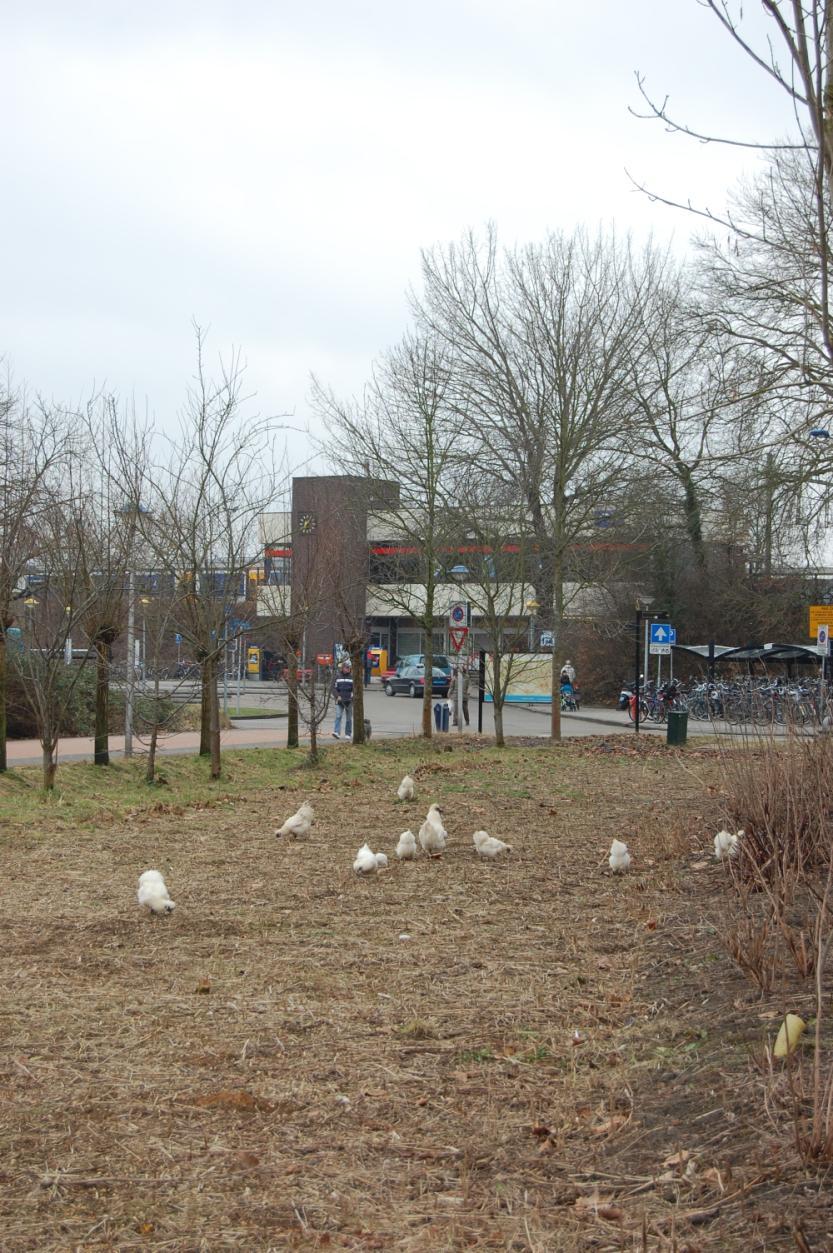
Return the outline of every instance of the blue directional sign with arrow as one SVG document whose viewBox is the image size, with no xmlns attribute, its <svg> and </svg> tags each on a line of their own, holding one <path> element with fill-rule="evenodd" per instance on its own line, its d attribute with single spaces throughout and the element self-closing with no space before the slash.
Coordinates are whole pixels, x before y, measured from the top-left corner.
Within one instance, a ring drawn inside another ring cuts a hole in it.
<svg viewBox="0 0 833 1253">
<path fill-rule="evenodd" d="M 650 643 L 660 645 L 671 645 L 676 644 L 676 628 L 664 622 L 651 623 L 650 630 Z"/>
<path fill-rule="evenodd" d="M 676 643 L 676 629 L 668 623 L 662 622 L 652 622 L 650 626 L 650 643 L 649 652 L 653 655 L 670 655 L 672 645 Z"/>
</svg>

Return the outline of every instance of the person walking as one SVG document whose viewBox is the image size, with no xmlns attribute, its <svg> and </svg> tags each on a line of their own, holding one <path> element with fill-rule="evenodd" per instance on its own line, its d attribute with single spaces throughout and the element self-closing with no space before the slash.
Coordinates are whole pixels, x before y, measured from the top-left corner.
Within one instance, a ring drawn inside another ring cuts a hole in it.
<svg viewBox="0 0 833 1253">
<path fill-rule="evenodd" d="M 368 687 L 371 683 L 372 676 L 373 656 L 371 649 L 372 646 L 368 646 L 365 650 L 364 657 L 364 686 Z"/>
<path fill-rule="evenodd" d="M 336 701 L 336 714 L 334 728 L 332 734 L 333 738 L 340 739 L 341 735 L 342 716 L 345 715 L 345 738 L 352 738 L 352 719 L 353 681 L 349 662 L 344 662 L 334 684 L 334 690 Z"/>
</svg>

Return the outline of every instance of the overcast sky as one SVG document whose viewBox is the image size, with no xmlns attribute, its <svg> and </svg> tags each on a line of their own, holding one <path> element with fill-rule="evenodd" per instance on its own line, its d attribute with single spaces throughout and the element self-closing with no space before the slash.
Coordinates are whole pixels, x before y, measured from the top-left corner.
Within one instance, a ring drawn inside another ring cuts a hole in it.
<svg viewBox="0 0 833 1253">
<path fill-rule="evenodd" d="M 693 223 L 632 190 L 625 169 L 666 193 L 721 206 L 747 158 L 737 150 L 694 144 L 628 114 L 639 102 L 633 75 L 637 68 L 682 118 L 703 129 L 762 137 L 785 132 L 789 123 L 784 99 L 744 59 L 697 0 L 318 0 L 165 0 L 0 0 L 0 249 L 0 351 L 19 381 L 62 402 L 77 402 L 104 384 L 168 425 L 181 404 L 193 366 L 192 318 L 209 327 L 212 353 L 240 347 L 248 363 L 247 384 L 259 413 L 292 412 L 299 427 L 307 421 L 310 371 L 343 394 L 359 390 L 375 353 L 398 338 L 407 323 L 406 289 L 419 281 L 419 250 L 494 221 L 505 244 L 535 240 L 549 230 L 605 223 L 685 244 Z"/>
</svg>

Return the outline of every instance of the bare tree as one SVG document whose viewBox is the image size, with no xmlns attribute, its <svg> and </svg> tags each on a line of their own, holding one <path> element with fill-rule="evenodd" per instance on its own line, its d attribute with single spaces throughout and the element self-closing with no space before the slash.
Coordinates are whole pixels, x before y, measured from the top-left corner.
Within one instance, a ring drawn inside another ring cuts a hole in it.
<svg viewBox="0 0 833 1253">
<path fill-rule="evenodd" d="M 487 681 L 492 702 L 497 747 L 505 745 L 503 719 L 505 703 L 513 679 L 521 677 L 537 647 L 527 622 L 537 609 L 534 590 L 538 559 L 538 552 L 525 503 L 514 496 L 497 497 L 490 491 L 485 492 L 479 479 L 460 473 L 458 477 L 456 518 L 458 526 L 457 559 L 462 564 L 460 595 L 464 596 L 470 610 L 472 631 L 476 628 L 492 663 Z"/>
<path fill-rule="evenodd" d="M 833 0 L 760 0 L 766 25 L 761 29 L 739 0 L 701 0 L 730 40 L 784 96 L 787 125 L 796 127 L 790 136 L 758 141 L 735 135 L 707 134 L 670 114 L 667 97 L 661 102 L 650 94 L 641 75 L 636 77 L 647 111 L 635 115 L 660 120 L 665 127 L 703 142 L 727 144 L 762 153 L 768 166 L 723 214 L 688 203 L 675 202 L 636 181 L 652 198 L 696 214 L 716 230 L 705 245 L 721 291 L 733 297 L 724 322 L 772 358 L 774 368 L 804 382 L 822 382 L 829 389 L 833 354 L 830 237 L 833 165 Z"/>
<path fill-rule="evenodd" d="M 41 505 L 38 522 L 42 546 L 36 585 L 37 595 L 29 598 L 37 603 L 28 623 L 24 646 L 15 656 L 24 698 L 37 725 L 42 751 L 44 790 L 51 790 L 54 786 L 57 767 L 57 746 L 66 715 L 83 672 L 85 656 L 76 665 L 72 648 L 73 631 L 84 619 L 95 596 L 82 577 L 81 542 L 77 532 L 73 530 L 70 511 L 63 499 L 54 497 L 51 506 Z"/>
<path fill-rule="evenodd" d="M 29 565 L 43 556 L 48 528 L 43 523 L 54 502 L 52 490 L 68 447 L 67 425 L 61 413 L 43 405 L 31 405 L 22 390 L 15 390 L 8 375 L 0 385 L 0 772 L 7 768 L 6 732 L 7 676 L 7 633 L 20 615 L 20 598 L 25 588 L 24 575 Z"/>
<path fill-rule="evenodd" d="M 176 624 L 200 666 L 202 690 L 201 753 L 211 756 L 210 776 L 217 779 L 221 771 L 219 711 L 217 689 L 218 668 L 229 643 L 241 633 L 235 622 L 235 609 L 247 596 L 245 585 L 248 567 L 257 548 L 257 518 L 270 506 L 284 475 L 276 450 L 277 423 L 272 419 L 241 421 L 243 366 L 236 354 L 226 366 L 221 361 L 218 379 L 210 379 L 204 360 L 205 335 L 196 327 L 197 369 L 180 422 L 179 433 L 167 441 L 167 457 L 148 466 L 141 485 L 143 511 L 137 514 L 141 537 L 159 568 L 175 580 L 179 589 L 175 613 Z"/>
<path fill-rule="evenodd" d="M 398 509 L 389 515 L 393 544 L 387 578 L 372 590 L 382 601 L 413 618 L 423 630 L 426 678 L 422 714 L 422 734 L 429 739 L 432 733 L 431 680 L 433 669 L 433 632 L 438 609 L 437 576 L 452 527 L 449 511 L 450 471 L 460 453 L 461 421 L 448 402 L 451 382 L 447 353 L 430 338 L 406 335 L 401 343 L 383 355 L 377 363 L 361 403 L 345 404 L 315 382 L 313 395 L 319 412 L 327 419 L 337 439 L 340 459 L 359 472 L 369 465 L 374 474 L 399 481 L 401 494 Z M 358 635 L 353 635 L 354 651 L 358 658 Z"/>
<path fill-rule="evenodd" d="M 656 262 L 650 252 L 637 261 L 628 246 L 601 234 L 593 240 L 581 231 L 569 236 L 551 234 L 543 244 L 501 254 L 493 229 L 481 244 L 472 234 L 459 245 L 427 253 L 423 260 L 424 293 L 414 304 L 420 324 L 444 345 L 453 384 L 453 401 L 468 425 L 468 456 L 480 473 L 511 489 L 526 508 L 540 556 L 534 582 L 543 622 L 555 635 L 551 672 L 552 737 L 560 738 L 560 664 L 558 653 L 569 597 L 579 589 L 567 589 L 570 553 L 621 480 L 629 443 L 632 408 L 624 385 L 640 334 L 640 303 L 652 283 Z"/>
</svg>

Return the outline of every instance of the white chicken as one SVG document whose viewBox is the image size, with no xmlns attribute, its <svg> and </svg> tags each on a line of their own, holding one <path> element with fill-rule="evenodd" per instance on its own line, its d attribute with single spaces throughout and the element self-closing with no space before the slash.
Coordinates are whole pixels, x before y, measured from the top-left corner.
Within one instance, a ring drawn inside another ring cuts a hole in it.
<svg viewBox="0 0 833 1253">
<path fill-rule="evenodd" d="M 314 807 L 308 802 L 304 802 L 296 813 L 287 819 L 274 833 L 276 837 L 288 835 L 294 839 L 308 834 L 314 819 Z"/>
<path fill-rule="evenodd" d="M 414 779 L 409 775 L 405 775 L 399 785 L 397 791 L 397 795 L 400 801 L 414 800 L 416 791 Z"/>
<path fill-rule="evenodd" d="M 614 838 L 611 845 L 608 861 L 611 870 L 615 873 L 624 873 L 630 867 L 631 861 L 631 856 L 628 850 L 626 843 Z"/>
<path fill-rule="evenodd" d="M 377 869 L 387 868 L 388 864 L 388 859 L 386 854 L 382 853 L 377 853 L 375 856 Z"/>
<path fill-rule="evenodd" d="M 175 902 L 171 900 L 163 876 L 156 870 L 152 869 L 142 873 L 139 878 L 137 896 L 138 904 L 142 907 L 147 907 L 151 913 L 158 915 L 167 915 L 175 909 Z"/>
<path fill-rule="evenodd" d="M 416 838 L 409 828 L 400 835 L 396 848 L 396 856 L 401 860 L 414 859 L 416 856 Z"/>
<path fill-rule="evenodd" d="M 444 850 L 448 836 L 442 821 L 442 811 L 438 805 L 432 804 L 429 808 L 426 819 L 420 828 L 418 835 L 420 846 L 431 856 L 440 856 Z"/>
<path fill-rule="evenodd" d="M 496 838 L 491 837 L 485 830 L 475 831 L 473 841 L 478 856 L 493 859 L 497 857 L 504 852 L 512 851 L 512 846 Z"/>
<path fill-rule="evenodd" d="M 736 857 L 738 853 L 739 838 L 745 833 L 742 830 L 736 833 L 730 833 L 727 829 L 722 829 L 714 836 L 714 855 L 717 860 Z"/>
<path fill-rule="evenodd" d="M 378 868 L 377 855 L 373 853 L 368 844 L 366 843 L 359 849 L 353 864 L 353 869 L 356 874 L 366 874 L 375 873 Z"/>
</svg>

